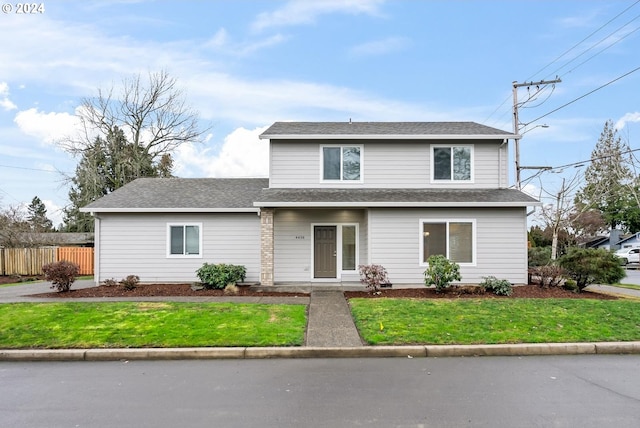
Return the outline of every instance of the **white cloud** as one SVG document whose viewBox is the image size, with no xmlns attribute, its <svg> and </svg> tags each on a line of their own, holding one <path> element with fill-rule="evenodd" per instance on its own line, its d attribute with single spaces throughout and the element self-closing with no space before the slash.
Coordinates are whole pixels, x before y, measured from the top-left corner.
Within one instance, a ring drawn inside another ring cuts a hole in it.
<svg viewBox="0 0 640 428">
<path fill-rule="evenodd" d="M 59 113 L 53 112 L 47 113 L 39 111 L 35 108 L 31 108 L 17 113 L 14 121 L 23 133 L 36 138 L 47 144 L 52 144 L 64 137 L 72 135 L 78 128 L 78 120 L 76 116 L 66 113 Z"/>
<path fill-rule="evenodd" d="M 175 174 L 182 177 L 202 176 L 211 177 L 268 177 L 268 142 L 257 138 L 267 127 L 261 127 L 250 130 L 243 128 L 238 128 L 225 137 L 223 145 L 218 153 L 213 155 L 209 148 L 201 149 L 197 144 L 182 144 L 176 152 L 175 159 L 176 163 Z"/>
<path fill-rule="evenodd" d="M 252 25 L 253 30 L 260 31 L 267 28 L 309 24 L 314 23 L 317 17 L 323 15 L 332 13 L 380 15 L 379 6 L 384 0 L 316 0 L 312 1 L 304 0 L 295 0 L 289 2 L 279 9 L 271 12 L 260 13 Z"/>
<path fill-rule="evenodd" d="M 238 57 L 246 56 L 262 49 L 278 45 L 287 40 L 285 36 L 278 34 L 262 39 L 256 41 L 238 42 L 234 42 L 228 33 L 225 29 L 220 29 L 204 46 L 207 48 L 223 54 Z"/>
<path fill-rule="evenodd" d="M 0 82 L 0 108 L 1 108 L 7 111 L 17 109 L 17 107 L 9 98 L 9 85 L 5 82 Z"/>
<path fill-rule="evenodd" d="M 57 205 L 54 201 L 47 199 L 42 201 L 46 207 L 47 213 L 47 218 L 49 218 L 54 226 L 55 227 L 63 223 L 63 213 L 62 211 L 64 207 Z"/>
<path fill-rule="evenodd" d="M 402 37 L 391 37 L 383 39 L 372 41 L 355 46 L 351 48 L 351 53 L 357 56 L 366 56 L 381 55 L 402 50 L 408 45 L 409 39 Z"/>
<path fill-rule="evenodd" d="M 617 121 L 615 125 L 615 129 L 619 130 L 623 129 L 628 122 L 640 122 L 640 112 L 634 112 L 632 113 L 627 113 L 621 118 Z"/>
</svg>

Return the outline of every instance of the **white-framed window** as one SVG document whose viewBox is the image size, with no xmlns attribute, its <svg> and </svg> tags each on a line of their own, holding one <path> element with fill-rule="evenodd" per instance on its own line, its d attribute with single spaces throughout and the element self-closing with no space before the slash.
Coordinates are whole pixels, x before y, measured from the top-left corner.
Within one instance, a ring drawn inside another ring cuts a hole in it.
<svg viewBox="0 0 640 428">
<path fill-rule="evenodd" d="M 420 265 L 427 265 L 428 258 L 433 255 L 443 255 L 448 259 L 459 264 L 471 265 L 475 263 L 476 242 L 475 233 L 476 228 L 475 221 L 466 219 L 460 220 L 449 219 L 449 220 L 420 219 Z"/>
<path fill-rule="evenodd" d="M 175 257 L 198 258 L 202 257 L 202 223 L 169 223 L 167 226 L 167 257 Z"/>
<path fill-rule="evenodd" d="M 433 182 L 469 182 L 473 181 L 473 146 L 469 145 L 433 145 L 431 149 L 432 169 L 431 177 Z"/>
<path fill-rule="evenodd" d="M 322 181 L 357 182 L 362 182 L 362 159 L 363 147 L 360 145 L 324 145 L 320 147 L 321 154 L 321 169 L 320 173 Z"/>
<path fill-rule="evenodd" d="M 342 224 L 340 236 L 341 244 L 341 256 L 342 262 L 341 267 L 342 271 L 356 271 L 358 264 L 358 224 Z"/>
</svg>

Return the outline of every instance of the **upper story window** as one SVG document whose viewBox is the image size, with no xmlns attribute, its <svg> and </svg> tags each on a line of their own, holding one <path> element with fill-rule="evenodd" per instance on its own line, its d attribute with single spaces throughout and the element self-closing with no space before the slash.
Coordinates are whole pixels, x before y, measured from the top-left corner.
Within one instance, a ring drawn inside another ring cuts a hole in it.
<svg viewBox="0 0 640 428">
<path fill-rule="evenodd" d="M 473 155 L 472 146 L 432 146 L 432 181 L 472 181 L 472 175 Z"/>
<path fill-rule="evenodd" d="M 168 224 L 168 240 L 167 244 L 169 257 L 202 257 L 201 250 L 202 247 L 201 224 L 197 223 L 195 224 Z"/>
<path fill-rule="evenodd" d="M 361 181 L 361 160 L 362 146 L 321 146 L 322 162 L 322 180 L 327 181 Z"/>
</svg>

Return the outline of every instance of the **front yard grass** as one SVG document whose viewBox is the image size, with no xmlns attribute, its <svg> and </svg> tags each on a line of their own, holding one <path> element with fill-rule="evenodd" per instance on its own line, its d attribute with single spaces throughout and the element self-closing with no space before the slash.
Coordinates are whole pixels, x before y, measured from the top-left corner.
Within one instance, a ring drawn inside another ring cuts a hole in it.
<svg viewBox="0 0 640 428">
<path fill-rule="evenodd" d="M 133 302 L 67 302 L 62 303 L 21 303 L 0 305 L 0 348 L 9 349 L 32 348 L 77 348 L 196 347 L 271 346 L 303 346 L 306 324 L 306 305 L 279 305 L 224 303 Z"/>
<path fill-rule="evenodd" d="M 365 299 L 357 298 L 350 301 L 353 317 L 363 339 L 371 345 L 446 344 L 487 344 L 627 341 L 640 340 L 640 302 L 623 300 L 557 299 L 409 299 Z"/>
</svg>

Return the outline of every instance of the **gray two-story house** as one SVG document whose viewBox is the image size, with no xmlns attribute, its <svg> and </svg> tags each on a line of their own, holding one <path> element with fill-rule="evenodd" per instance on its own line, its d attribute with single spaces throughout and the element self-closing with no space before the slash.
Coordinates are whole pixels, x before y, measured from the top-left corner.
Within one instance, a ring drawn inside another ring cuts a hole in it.
<svg viewBox="0 0 640 428">
<path fill-rule="evenodd" d="M 381 264 L 386 268 L 393 284 L 421 284 L 429 255 L 442 254 L 460 265 L 463 283 L 478 283 L 489 274 L 516 284 L 527 282 L 527 207 L 539 204 L 536 200 L 508 185 L 508 141 L 518 137 L 511 133 L 471 122 L 276 122 L 260 136 L 269 143 L 269 179 L 138 179 L 82 209 L 95 215 L 95 282 L 136 274 L 144 282 L 185 282 L 197 280 L 195 272 L 204 262 L 241 264 L 247 267 L 247 280 L 269 285 L 284 283 L 337 283 L 359 281 L 358 266 L 362 264 Z"/>
</svg>

